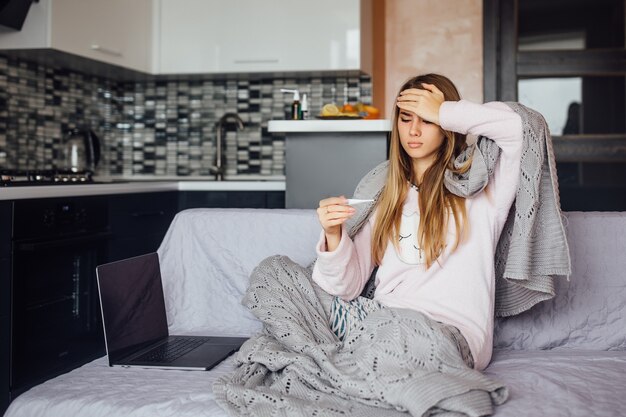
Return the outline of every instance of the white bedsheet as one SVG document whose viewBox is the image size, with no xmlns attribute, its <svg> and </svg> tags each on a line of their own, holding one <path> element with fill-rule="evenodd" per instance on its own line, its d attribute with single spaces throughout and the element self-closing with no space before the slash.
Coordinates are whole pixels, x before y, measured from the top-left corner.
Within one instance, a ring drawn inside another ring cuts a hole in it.
<svg viewBox="0 0 626 417">
<path fill-rule="evenodd" d="M 12 403 L 5 417 L 156 417 L 167 416 L 188 417 L 227 417 L 226 413 L 214 401 L 211 386 L 218 377 L 233 371 L 232 358 L 227 359 L 211 371 L 192 371 L 110 368 L 103 357 L 80 368 L 42 384 L 23 394 Z M 626 355 L 622 352 L 610 352 L 575 350 L 555 350 L 551 351 L 495 351 L 493 363 L 485 370 L 488 375 L 505 383 L 509 388 L 510 396 L 507 402 L 497 407 L 495 416 L 508 417 L 532 416 L 613 417 L 622 416 L 626 405 L 623 385 L 626 372 Z"/>
<path fill-rule="evenodd" d="M 37 386 L 16 398 L 7 411 L 5 417 L 101 417 L 109 416 L 146 417 L 176 416 L 181 417 L 200 417 L 204 416 L 219 417 L 228 415 L 215 403 L 211 387 L 214 381 L 219 377 L 233 371 L 232 358 L 228 358 L 210 371 L 189 371 L 109 367 L 105 356 L 65 374 Z"/>
</svg>

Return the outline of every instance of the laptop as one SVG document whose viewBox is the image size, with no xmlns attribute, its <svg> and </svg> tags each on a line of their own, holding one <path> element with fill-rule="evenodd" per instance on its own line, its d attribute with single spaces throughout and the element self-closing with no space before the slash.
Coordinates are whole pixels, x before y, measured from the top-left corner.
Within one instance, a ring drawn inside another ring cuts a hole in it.
<svg viewBox="0 0 626 417">
<path fill-rule="evenodd" d="M 98 266 L 96 271 L 103 323 L 106 350 L 110 366 L 156 368 L 195 370 L 209 370 L 240 348 L 247 338 L 231 337 L 181 336 L 169 335 L 165 307 L 158 254 L 151 253 Z"/>
</svg>

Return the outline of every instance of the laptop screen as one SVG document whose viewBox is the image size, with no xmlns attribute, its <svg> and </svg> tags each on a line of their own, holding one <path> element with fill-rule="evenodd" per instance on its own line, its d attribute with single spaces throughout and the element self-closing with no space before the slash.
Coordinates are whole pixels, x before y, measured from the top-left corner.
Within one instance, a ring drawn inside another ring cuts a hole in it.
<svg viewBox="0 0 626 417">
<path fill-rule="evenodd" d="M 166 313 L 158 257 L 157 253 L 148 254 L 98 266 L 97 274 L 106 344 L 110 362 L 128 353 L 129 348 L 146 344 L 157 339 L 168 336 Z"/>
</svg>

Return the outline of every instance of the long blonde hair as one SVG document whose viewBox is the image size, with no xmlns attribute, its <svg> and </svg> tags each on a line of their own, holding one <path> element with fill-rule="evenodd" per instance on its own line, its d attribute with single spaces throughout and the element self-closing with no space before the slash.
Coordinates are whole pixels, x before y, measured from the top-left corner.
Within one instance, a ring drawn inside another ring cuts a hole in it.
<svg viewBox="0 0 626 417">
<path fill-rule="evenodd" d="M 471 164 L 471 158 L 459 169 L 454 169 L 453 160 L 467 147 L 465 135 L 442 129 L 444 139 L 434 163 L 425 171 L 419 192 L 418 203 L 420 215 L 419 227 L 417 233 L 417 242 L 425 255 L 426 269 L 430 267 L 445 249 L 449 215 L 451 210 L 456 227 L 456 241 L 452 250 L 454 251 L 467 233 L 465 199 L 448 192 L 443 183 L 445 170 L 449 169 L 456 173 L 466 173 Z M 389 165 L 385 186 L 377 202 L 377 215 L 372 237 L 372 260 L 375 265 L 380 265 L 390 238 L 397 250 L 399 246 L 399 233 L 403 207 L 408 191 L 407 182 L 414 178 L 412 159 L 401 146 L 398 128 L 399 107 L 395 106 L 390 142 Z M 400 91 L 410 88 L 422 88 L 422 83 L 434 84 L 444 95 L 445 101 L 459 101 L 460 96 L 455 86 L 447 77 L 436 74 L 426 74 L 412 78 L 405 82 Z"/>
</svg>

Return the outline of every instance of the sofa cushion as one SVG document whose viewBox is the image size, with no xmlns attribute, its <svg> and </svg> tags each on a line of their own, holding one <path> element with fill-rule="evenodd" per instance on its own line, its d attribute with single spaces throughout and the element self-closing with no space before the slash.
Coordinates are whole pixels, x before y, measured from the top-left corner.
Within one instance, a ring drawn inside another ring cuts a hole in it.
<svg viewBox="0 0 626 417">
<path fill-rule="evenodd" d="M 550 349 L 558 347 L 597 350 L 626 350 L 626 239 L 626 212 L 567 212 L 565 225 L 572 263 L 572 274 L 569 281 L 560 277 L 555 280 L 556 298 L 540 303 L 522 314 L 509 318 L 498 319 L 495 324 L 494 341 L 495 348 L 518 349 Z"/>
<path fill-rule="evenodd" d="M 177 213 L 158 251 L 159 255 L 170 332 L 186 334 L 235 335 L 247 336 L 255 333 L 261 328 L 260 324 L 248 310 L 241 305 L 241 300 L 248 284 L 251 272 L 263 259 L 276 254 L 286 255 L 301 265 L 309 265 L 315 258 L 315 244 L 318 240 L 321 229 L 315 210 L 285 209 L 192 209 Z"/>
<path fill-rule="evenodd" d="M 582 416 L 600 416 L 613 417 L 622 415 L 626 406 L 626 398 L 623 391 L 626 386 L 626 352 L 620 351 L 613 352 L 565 349 L 556 349 L 547 351 L 494 351 L 492 362 L 484 373 L 504 383 L 509 388 L 509 399 L 502 405 L 497 407 L 496 417 L 543 416 Z"/>
</svg>

